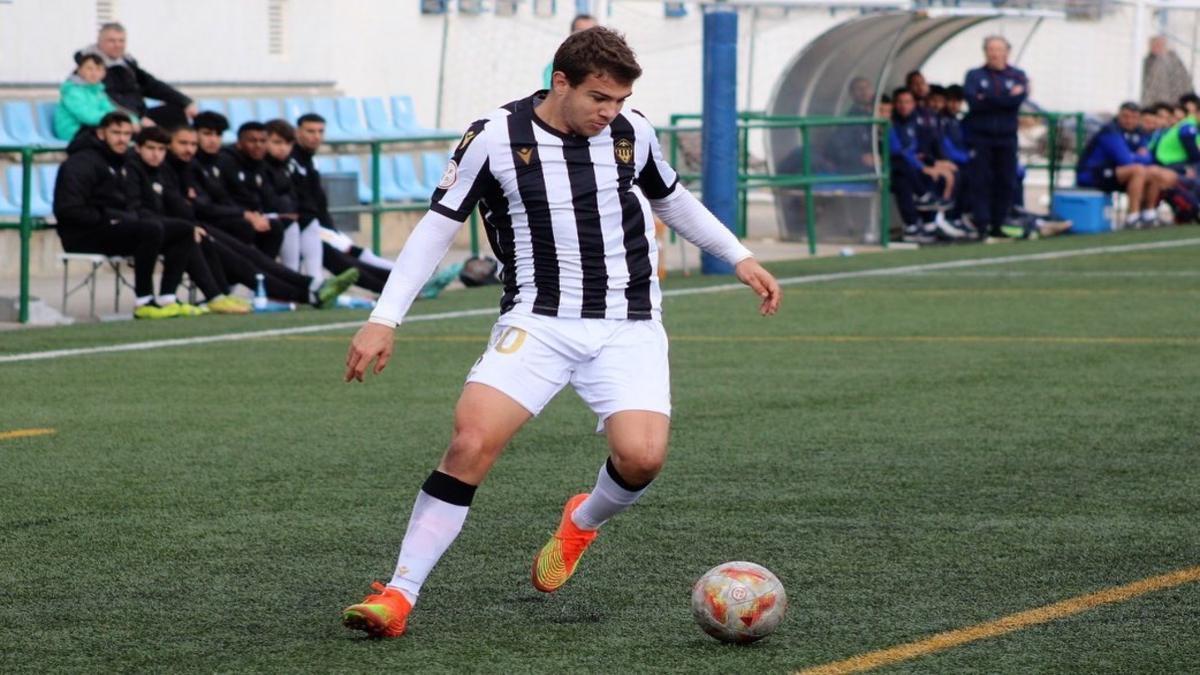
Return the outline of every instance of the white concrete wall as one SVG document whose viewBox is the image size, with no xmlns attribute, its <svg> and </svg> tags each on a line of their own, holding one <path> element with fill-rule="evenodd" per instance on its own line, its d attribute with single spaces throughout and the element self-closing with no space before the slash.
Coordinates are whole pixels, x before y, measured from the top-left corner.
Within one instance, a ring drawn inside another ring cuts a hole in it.
<svg viewBox="0 0 1200 675">
<path fill-rule="evenodd" d="M 116 15 L 129 29 L 129 50 L 150 70 L 167 81 L 285 82 L 330 81 L 343 93 L 359 96 L 412 93 L 420 121 L 435 124 L 443 27 L 447 31 L 441 126 L 457 129 L 499 104 L 538 89 L 542 70 L 564 35 L 575 4 L 560 1 L 556 17 L 533 17 L 528 2 L 519 7 L 517 16 L 470 15 L 421 16 L 417 0 L 285 0 L 285 54 L 271 57 L 267 52 L 267 0 L 115 0 Z M 1098 22 L 1045 21 L 1019 64 L 1030 73 L 1036 101 L 1050 109 L 1110 110 L 1128 95 L 1133 53 L 1130 9 Z M 672 113 L 700 110 L 702 19 L 695 5 L 684 19 L 665 19 L 658 3 L 615 0 L 596 0 L 602 22 L 625 32 L 646 70 L 630 103 L 661 124 Z M 59 82 L 70 69 L 72 51 L 95 40 L 96 4 L 90 0 L 13 0 L 0 4 L 0 82 Z M 848 11 L 762 9 L 755 20 L 748 9 L 742 11 L 739 98 L 745 108 L 762 109 L 784 67 L 808 40 L 854 14 Z M 985 33 L 1001 32 L 1019 46 L 1032 23 L 1024 19 L 988 23 L 949 41 L 926 67 L 931 82 L 958 82 L 966 70 L 980 62 L 979 43 Z M 1178 34 L 1191 34 L 1191 12 L 1173 15 Z"/>
</svg>

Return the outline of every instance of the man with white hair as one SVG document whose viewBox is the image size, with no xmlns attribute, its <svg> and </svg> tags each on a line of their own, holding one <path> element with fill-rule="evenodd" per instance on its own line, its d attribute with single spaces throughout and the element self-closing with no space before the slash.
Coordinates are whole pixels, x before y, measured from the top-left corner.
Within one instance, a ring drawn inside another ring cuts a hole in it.
<svg viewBox="0 0 1200 675">
<path fill-rule="evenodd" d="M 1177 101 L 1181 97 L 1194 91 L 1192 77 L 1176 52 L 1170 49 L 1166 35 L 1158 35 L 1150 39 L 1148 53 L 1143 61 L 1143 77 L 1141 102 L 1144 107 L 1160 101 Z"/>
<path fill-rule="evenodd" d="M 970 152 L 968 175 L 973 192 L 973 223 L 981 238 L 1005 238 L 1002 228 L 1014 203 L 1017 171 L 1017 132 L 1019 108 L 1028 96 L 1029 83 L 1025 72 L 1007 63 L 1011 46 L 1005 38 L 995 35 L 984 38 L 985 65 L 967 72 L 964 83 L 965 100 L 969 106 L 963 125 Z"/>
<path fill-rule="evenodd" d="M 135 59 L 126 52 L 126 29 L 119 23 L 112 22 L 101 25 L 96 43 L 80 50 L 79 54 L 96 54 L 103 59 L 106 70 L 104 81 L 106 93 L 118 107 L 136 115 L 143 126 L 161 125 L 169 129 L 186 125 L 189 119 L 197 115 L 198 109 L 191 99 L 141 68 Z M 163 105 L 153 108 L 146 107 L 146 97 L 161 101 Z"/>
</svg>

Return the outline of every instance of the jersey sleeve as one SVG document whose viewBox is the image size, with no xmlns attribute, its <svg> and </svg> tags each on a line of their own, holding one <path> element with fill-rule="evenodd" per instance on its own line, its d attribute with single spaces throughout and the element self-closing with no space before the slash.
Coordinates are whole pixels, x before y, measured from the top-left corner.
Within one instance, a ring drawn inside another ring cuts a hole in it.
<svg viewBox="0 0 1200 675">
<path fill-rule="evenodd" d="M 442 177 L 431 198 L 430 211 L 463 223 L 470 215 L 490 183 L 494 180 L 490 170 L 486 134 L 487 120 L 480 120 L 470 126 L 456 147 Z"/>
<path fill-rule="evenodd" d="M 663 157 L 662 150 L 656 133 L 652 125 L 642 116 L 640 112 L 634 111 L 636 115 L 635 119 L 639 122 L 637 133 L 645 135 L 649 146 L 649 151 L 646 162 L 637 175 L 636 182 L 648 199 L 662 199 L 671 195 L 675 190 L 679 182 L 677 173 Z"/>
</svg>

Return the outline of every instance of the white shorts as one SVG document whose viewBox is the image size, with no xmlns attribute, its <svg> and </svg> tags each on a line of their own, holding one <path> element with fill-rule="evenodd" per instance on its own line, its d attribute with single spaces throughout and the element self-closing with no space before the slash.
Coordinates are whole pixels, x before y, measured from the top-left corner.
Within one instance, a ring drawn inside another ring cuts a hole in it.
<svg viewBox="0 0 1200 675">
<path fill-rule="evenodd" d="M 493 328 L 487 349 L 468 374 L 466 382 L 477 382 L 495 388 L 512 398 L 534 415 L 538 414 L 568 382 L 599 418 L 598 432 L 603 430 L 606 419 L 615 413 L 627 410 L 645 410 L 670 415 L 668 341 L 661 322 L 653 320 L 626 320 L 559 318 L 528 314 L 516 315 L 510 313 L 501 316 Z"/>
</svg>

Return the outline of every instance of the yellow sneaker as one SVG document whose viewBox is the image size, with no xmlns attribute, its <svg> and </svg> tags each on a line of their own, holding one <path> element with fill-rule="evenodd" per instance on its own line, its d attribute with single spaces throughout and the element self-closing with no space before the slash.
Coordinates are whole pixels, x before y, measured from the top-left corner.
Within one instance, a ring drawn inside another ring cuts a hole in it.
<svg viewBox="0 0 1200 675">
<path fill-rule="evenodd" d="M 152 319 L 165 319 L 174 318 L 179 316 L 179 307 L 175 304 L 169 305 L 165 307 L 160 307 L 153 304 L 145 304 L 135 308 L 134 313 L 134 318 L 139 320 Z"/>
<path fill-rule="evenodd" d="M 532 583 L 537 590 L 548 593 L 558 590 L 573 574 L 583 553 L 590 545 L 597 535 L 598 530 L 585 530 L 575 525 L 571 519 L 571 515 L 588 496 L 587 492 L 573 496 L 566 504 L 558 529 L 552 537 L 534 558 L 532 569 Z"/>
<path fill-rule="evenodd" d="M 400 591 L 385 586 L 378 582 L 373 582 L 371 587 L 379 593 L 367 596 L 362 602 L 348 607 L 343 611 L 342 622 L 346 628 L 365 631 L 370 637 L 399 637 L 404 634 L 408 616 L 412 609 L 412 605 Z"/>
<path fill-rule="evenodd" d="M 202 316 L 210 312 L 207 308 L 181 302 L 177 302 L 165 307 L 164 309 L 175 308 L 176 315 L 182 317 L 193 317 Z"/>
<path fill-rule="evenodd" d="M 249 305 L 237 302 L 232 296 L 223 295 L 208 301 L 207 307 L 212 313 L 219 314 L 241 315 L 245 314 L 249 314 L 251 310 Z"/>
</svg>

